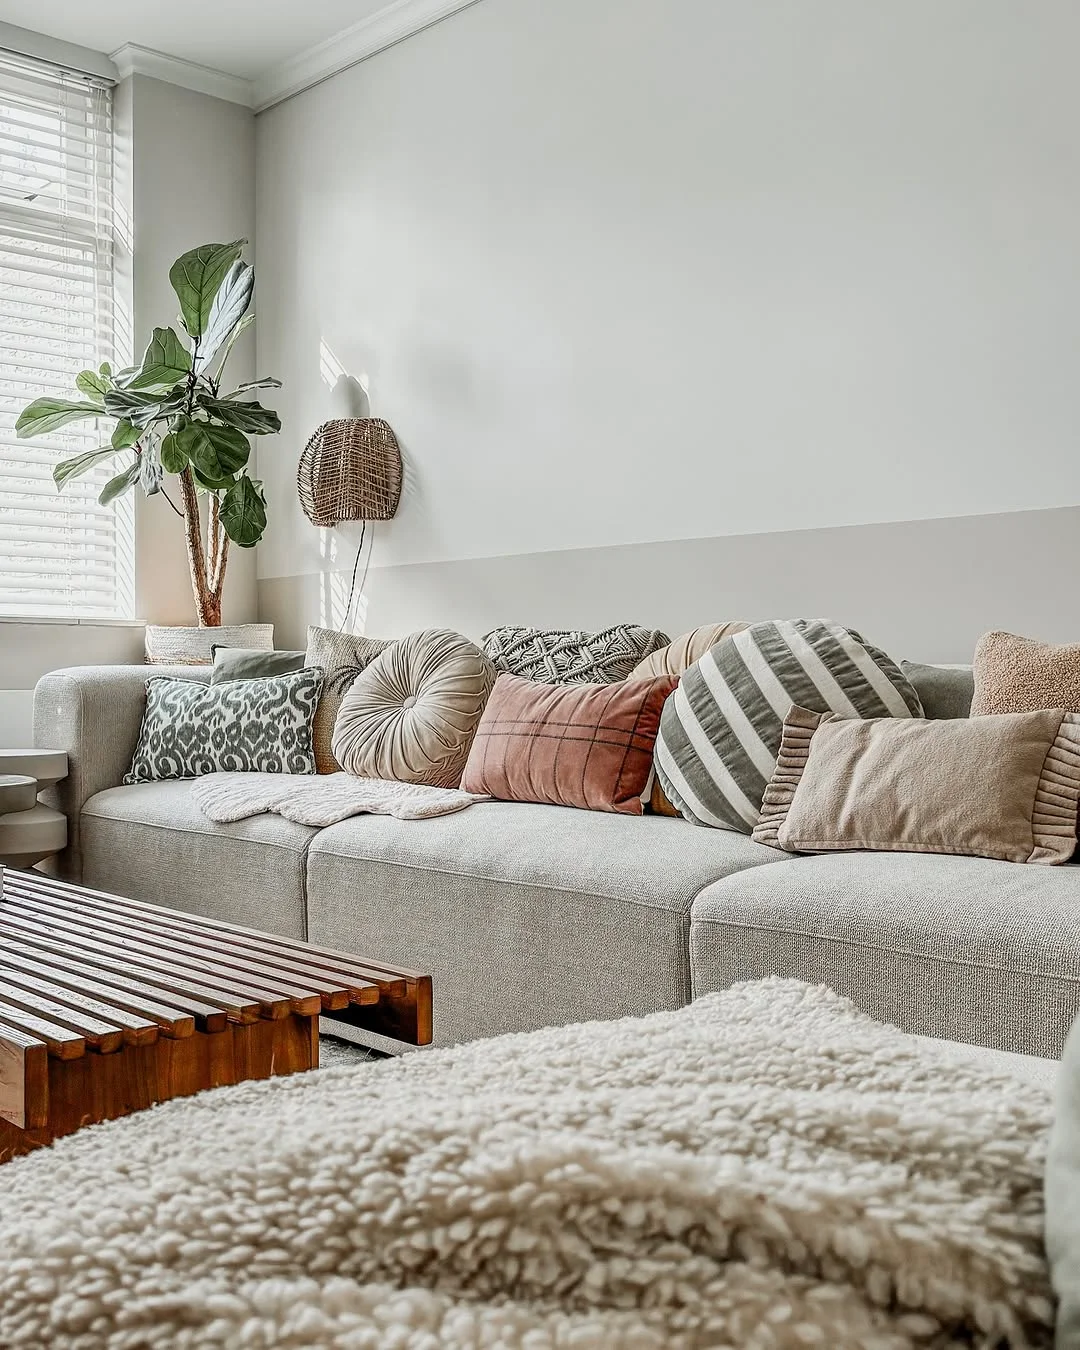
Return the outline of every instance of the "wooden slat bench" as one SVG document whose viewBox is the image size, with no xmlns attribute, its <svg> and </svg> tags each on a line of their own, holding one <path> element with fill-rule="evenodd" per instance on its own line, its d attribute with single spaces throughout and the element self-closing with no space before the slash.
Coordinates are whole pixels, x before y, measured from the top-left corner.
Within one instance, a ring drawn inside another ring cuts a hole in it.
<svg viewBox="0 0 1080 1350">
<path fill-rule="evenodd" d="M 320 1015 L 419 1046 L 431 1041 L 431 978 L 416 971 L 395 969 L 356 956 L 60 882 L 35 873 L 0 869 L 0 1163 L 88 1124 L 118 1117 L 202 1089 L 318 1067 Z"/>
</svg>

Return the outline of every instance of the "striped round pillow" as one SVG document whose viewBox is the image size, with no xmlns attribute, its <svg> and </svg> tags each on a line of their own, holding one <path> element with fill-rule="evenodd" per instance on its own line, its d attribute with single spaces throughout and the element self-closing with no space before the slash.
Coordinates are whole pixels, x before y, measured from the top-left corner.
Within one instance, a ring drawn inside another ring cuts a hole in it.
<svg viewBox="0 0 1080 1350">
<path fill-rule="evenodd" d="M 655 768 L 664 792 L 687 820 L 749 834 L 757 822 L 765 789 L 776 765 L 784 721 L 792 705 L 854 718 L 923 716 L 918 693 L 892 660 L 844 626 L 813 620 L 760 622 L 720 642 L 683 674 L 678 688 L 665 704 L 655 751 Z"/>
</svg>

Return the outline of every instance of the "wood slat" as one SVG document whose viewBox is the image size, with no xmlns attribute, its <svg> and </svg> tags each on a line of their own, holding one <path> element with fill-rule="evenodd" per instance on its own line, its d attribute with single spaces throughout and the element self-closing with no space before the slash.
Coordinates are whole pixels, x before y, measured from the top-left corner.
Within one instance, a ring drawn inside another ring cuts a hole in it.
<svg viewBox="0 0 1080 1350">
<path fill-rule="evenodd" d="M 117 954 L 115 950 L 87 940 L 60 937 L 39 922 L 11 912 L 5 885 L 5 897 L 0 909 L 0 933 L 10 930 L 22 938 L 24 944 L 43 952 L 49 957 L 73 957 L 97 969 L 112 972 L 116 967 Z M 138 962 L 129 962 L 138 967 L 139 980 L 171 995 L 190 996 L 225 1014 L 227 1020 L 243 1023 L 259 1020 L 260 1012 L 258 1003 L 253 1001 L 238 1001 L 197 982 L 175 977 L 160 966 L 156 968 L 140 966 Z"/>
<path fill-rule="evenodd" d="M 89 1047 L 101 1053 L 115 1053 L 124 1043 L 124 1031 L 118 1026 L 57 1002 L 53 999 L 11 983 L 0 975 L 0 1008 L 6 1009 L 2 1016 L 14 1009 L 37 1016 L 45 1016 L 50 1022 L 83 1038 Z"/>
<path fill-rule="evenodd" d="M 221 1032 L 228 1023 L 224 1011 L 189 1000 L 182 1000 L 183 1007 L 175 1007 L 157 1002 L 160 991 L 112 971 L 103 971 L 66 956 L 61 970 L 49 964 L 46 954 L 31 947 L 23 947 L 16 934 L 9 932 L 4 935 L 3 960 L 9 966 L 62 983 L 77 990 L 85 989 L 90 994 L 103 996 L 112 1003 L 156 1021 L 164 1035 L 174 1038 L 182 1038 L 192 1035 L 196 1029 L 211 1033 Z M 0 933 L 4 927 L 0 917 Z"/>
<path fill-rule="evenodd" d="M 85 1039 L 67 1028 L 8 1004 L 0 996 L 0 1022 L 44 1042 L 50 1055 L 63 1060 L 78 1058 L 85 1054 L 87 1048 Z"/>
<path fill-rule="evenodd" d="M 122 1032 L 124 1043 L 132 1045 L 153 1044 L 157 1039 L 160 1030 L 156 1023 L 118 1007 L 91 997 L 89 991 L 81 992 L 66 988 L 54 980 L 43 979 L 8 965 L 6 953 L 0 950 L 0 982 L 7 986 L 15 986 L 26 991 L 33 999 L 44 1000 L 38 1005 L 45 1009 L 46 1003 L 72 1010 L 77 1014 L 88 1014 L 91 1018 L 116 1027 Z M 79 1026 L 73 1024 L 73 1029 L 80 1030 Z"/>
<path fill-rule="evenodd" d="M 156 1001 L 148 990 L 142 998 L 137 998 L 116 984 L 109 984 L 104 978 L 94 979 L 93 967 L 77 968 L 66 960 L 62 970 L 31 960 L 21 950 L 14 950 L 8 945 L 0 950 L 0 969 L 5 979 L 14 979 L 25 987 L 33 980 L 41 980 L 45 984 L 63 991 L 65 998 L 81 998 L 90 1009 L 99 1008 L 105 1017 L 133 1019 L 123 1025 L 149 1026 L 173 1039 L 180 1039 L 194 1034 L 194 1015 Z M 221 1026 L 225 1026 L 225 1014 L 220 1012 Z M 138 1041 L 131 1041 L 132 1046 L 142 1044 Z"/>
<path fill-rule="evenodd" d="M 175 946 L 167 951 L 148 947 L 140 940 L 112 932 L 92 915 L 74 916 L 57 911 L 46 902 L 28 898 L 5 888 L 5 901 L 2 915 L 30 919 L 43 932 L 50 932 L 65 940 L 90 940 L 115 963 L 147 972 L 157 978 L 160 974 L 198 982 L 204 986 L 207 996 L 212 992 L 235 1004 L 247 999 L 255 1005 L 260 1016 L 271 1018 L 285 1017 L 294 1010 L 290 997 L 242 979 L 235 973 L 209 963 L 189 961 Z M 307 1000 L 306 1016 L 319 1009 L 320 1002 L 317 998 Z"/>
<path fill-rule="evenodd" d="M 0 1021 L 0 1121 L 6 1121 L 22 1130 L 39 1129 L 46 1125 L 48 1114 L 48 1051 L 44 1041 Z"/>
<path fill-rule="evenodd" d="M 126 957 L 135 956 L 157 963 L 166 960 L 174 967 L 202 979 L 210 975 L 229 993 L 240 993 L 259 1000 L 264 1017 L 284 1016 L 290 1011 L 309 1016 L 317 1014 L 323 1006 L 322 997 L 307 987 L 276 977 L 273 973 L 249 963 L 234 964 L 229 955 L 194 954 L 191 941 L 185 941 L 179 955 L 175 936 L 171 942 L 162 937 L 150 936 L 136 925 L 124 923 L 98 913 L 89 914 L 70 902 L 24 890 L 17 883 L 5 888 L 5 894 L 23 909 L 39 913 L 65 928 L 94 936 L 122 950 Z M 349 1003 L 348 991 L 337 987 L 333 1006 L 342 1007 Z"/>
<path fill-rule="evenodd" d="M 155 923 L 147 923 L 141 915 L 98 906 L 94 913 L 94 930 L 121 933 L 141 941 L 157 950 L 172 952 L 180 936 L 187 951 L 199 953 L 200 969 L 204 953 L 218 965 L 237 972 L 241 980 L 253 976 L 270 989 L 308 1002 L 316 992 L 321 996 L 321 1007 L 325 1009 L 343 1008 L 351 1002 L 377 1001 L 377 985 L 374 994 L 369 993 L 371 981 L 330 980 L 325 972 L 315 975 L 277 959 L 239 948 L 235 952 L 221 947 L 220 940 L 194 930 L 171 928 Z M 31 896 L 73 915 L 85 914 L 85 908 L 51 891 L 35 887 L 28 891 L 14 882 L 10 888 L 13 895 Z M 309 1013 L 307 1008 L 294 1007 L 294 1011 Z M 98 920 L 97 916 L 103 913 L 106 919 Z"/>
<path fill-rule="evenodd" d="M 94 908 L 101 906 L 149 919 L 172 931 L 187 933 L 195 929 L 215 935 L 228 934 L 253 951 L 271 953 L 285 957 L 296 964 L 295 968 L 322 971 L 349 981 L 369 981 L 396 990 L 403 982 L 429 978 L 421 972 L 405 968 L 395 969 L 352 954 L 309 944 L 208 918 L 60 882 L 44 877 L 33 877 L 33 888 L 76 893 L 91 898 Z"/>
</svg>

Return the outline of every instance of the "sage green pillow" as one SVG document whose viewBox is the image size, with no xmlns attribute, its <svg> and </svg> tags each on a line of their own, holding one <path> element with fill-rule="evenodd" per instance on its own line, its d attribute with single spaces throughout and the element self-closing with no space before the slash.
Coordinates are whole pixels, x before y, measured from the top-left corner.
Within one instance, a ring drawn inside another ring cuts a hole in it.
<svg viewBox="0 0 1080 1350">
<path fill-rule="evenodd" d="M 303 669 L 305 662 L 306 652 L 233 648 L 215 644 L 212 648 L 213 664 L 210 683 L 216 684 L 228 681 L 247 680 L 290 673 Z"/>
<path fill-rule="evenodd" d="M 974 691 L 973 667 L 969 665 L 939 665 L 902 661 L 901 670 L 919 694 L 926 718 L 933 720 L 963 719 L 969 717 Z"/>
</svg>

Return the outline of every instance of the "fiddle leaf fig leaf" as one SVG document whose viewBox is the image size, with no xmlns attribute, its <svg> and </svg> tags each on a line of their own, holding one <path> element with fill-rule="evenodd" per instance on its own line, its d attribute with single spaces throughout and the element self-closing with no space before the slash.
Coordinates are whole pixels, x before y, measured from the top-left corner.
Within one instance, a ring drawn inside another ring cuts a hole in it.
<svg viewBox="0 0 1080 1350">
<path fill-rule="evenodd" d="M 47 397 L 35 400 L 22 411 L 16 423 L 16 433 L 19 439 L 48 434 L 72 422 L 88 418 L 96 418 L 102 416 L 102 408 L 94 403 L 70 401 Z"/>
<path fill-rule="evenodd" d="M 226 490 L 222 499 L 220 510 L 220 519 L 229 538 L 241 548 L 254 547 L 262 537 L 267 521 L 264 496 L 261 482 L 252 479 L 245 474 Z"/>
<path fill-rule="evenodd" d="M 215 481 L 229 478 L 245 466 L 250 454 L 250 447 L 246 437 L 238 430 L 205 422 L 189 421 L 175 436 L 176 445 L 205 479 Z"/>
<path fill-rule="evenodd" d="M 143 442 L 139 462 L 140 469 L 139 482 L 147 496 L 156 495 L 161 489 L 164 473 L 160 455 L 160 449 L 156 436 L 148 436 Z"/>
<path fill-rule="evenodd" d="M 191 356 L 172 328 L 155 328 L 150 342 L 147 347 L 141 367 L 133 378 L 125 386 L 130 390 L 171 389 L 191 371 Z"/>
<path fill-rule="evenodd" d="M 111 479 L 105 486 L 99 496 L 100 504 L 107 505 L 128 491 L 139 481 L 141 473 L 141 457 L 136 457 L 133 463 L 125 470 Z"/>
<path fill-rule="evenodd" d="M 100 461 L 116 455 L 117 447 L 110 445 L 86 452 L 56 464 L 53 468 L 52 475 L 59 491 L 70 480 L 80 476 Z"/>
<path fill-rule="evenodd" d="M 127 448 L 137 443 L 141 434 L 141 429 L 137 427 L 127 418 L 123 417 L 118 422 L 112 433 L 111 443 L 113 448 L 117 450 Z"/>
<path fill-rule="evenodd" d="M 217 399 L 207 395 L 199 395 L 198 403 L 212 419 L 250 435 L 264 435 L 278 432 L 281 428 L 280 420 L 276 412 L 263 407 L 256 402 L 246 402 Z"/>
<path fill-rule="evenodd" d="M 160 450 L 161 465 L 165 472 L 176 474 L 182 473 L 189 463 L 188 457 L 178 445 L 176 436 L 170 432 L 162 439 Z"/>
<path fill-rule="evenodd" d="M 280 388 L 282 384 L 281 380 L 271 377 L 243 382 L 224 398 L 231 400 L 246 392 L 264 388 Z"/>
<path fill-rule="evenodd" d="M 182 255 L 170 269 L 169 278 L 180 303 L 182 320 L 188 335 L 194 339 L 202 336 L 206 330 L 214 301 L 225 278 L 242 253 L 246 240 L 238 240 L 228 244 L 213 243 L 203 245 Z"/>
<path fill-rule="evenodd" d="M 152 422 L 175 413 L 183 404 L 185 393 L 183 387 L 166 393 L 114 388 L 105 395 L 105 411 L 109 414 L 129 421 L 138 428 L 144 428 Z"/>
<path fill-rule="evenodd" d="M 238 339 L 254 321 L 255 316 L 249 313 L 244 315 L 233 329 L 225 343 L 221 353 L 221 360 L 218 368 L 217 379 L 220 382 L 224 368 Z"/>
<path fill-rule="evenodd" d="M 203 372 L 210 364 L 223 344 L 243 317 L 250 304 L 254 286 L 254 267 L 239 260 L 234 262 L 221 283 L 210 309 L 205 330 L 202 335 L 194 368 L 197 374 Z"/>
<path fill-rule="evenodd" d="M 110 387 L 112 381 L 97 372 L 90 370 L 85 370 L 78 375 L 75 380 L 75 387 L 99 408 L 104 408 L 104 396 Z"/>
</svg>

